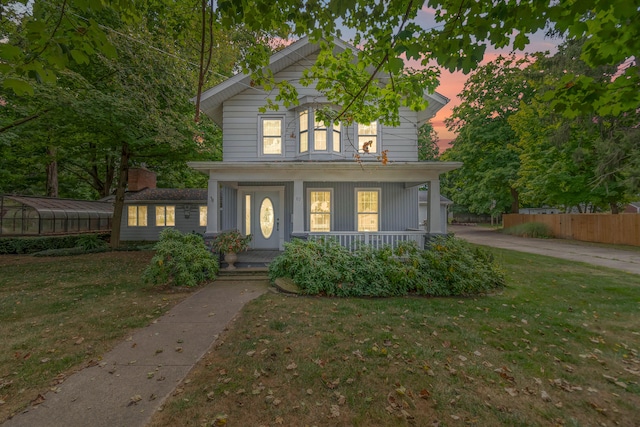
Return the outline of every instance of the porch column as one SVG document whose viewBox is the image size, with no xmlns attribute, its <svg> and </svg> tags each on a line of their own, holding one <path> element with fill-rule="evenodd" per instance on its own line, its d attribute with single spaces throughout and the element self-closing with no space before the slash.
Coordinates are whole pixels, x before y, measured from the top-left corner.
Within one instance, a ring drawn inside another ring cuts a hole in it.
<svg viewBox="0 0 640 427">
<path fill-rule="evenodd" d="M 428 211 L 429 226 L 428 233 L 431 235 L 443 234 L 444 230 L 442 229 L 440 203 L 440 182 L 438 178 L 437 180 L 432 180 L 428 182 L 428 191 L 429 201 L 428 205 L 429 213 Z"/>
<path fill-rule="evenodd" d="M 292 235 L 302 235 L 305 233 L 304 228 L 304 207 L 303 180 L 295 180 L 293 190 L 293 226 Z"/>
<path fill-rule="evenodd" d="M 219 231 L 219 184 L 218 180 L 210 177 L 208 184 L 207 213 L 207 221 L 206 234 L 211 236 L 216 235 Z"/>
</svg>

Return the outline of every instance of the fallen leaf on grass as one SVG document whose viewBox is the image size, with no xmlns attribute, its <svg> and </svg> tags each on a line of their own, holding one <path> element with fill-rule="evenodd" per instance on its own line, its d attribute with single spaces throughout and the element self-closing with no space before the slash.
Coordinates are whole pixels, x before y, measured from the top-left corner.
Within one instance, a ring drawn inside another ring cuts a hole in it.
<svg viewBox="0 0 640 427">
<path fill-rule="evenodd" d="M 330 418 L 335 418 L 340 417 L 340 410 L 338 405 L 331 405 L 330 412 Z"/>
<path fill-rule="evenodd" d="M 518 390 L 514 388 L 504 388 L 505 391 L 512 397 L 514 397 L 518 395 Z"/>
<path fill-rule="evenodd" d="M 34 406 L 38 405 L 42 403 L 46 400 L 44 396 L 42 394 L 38 394 L 38 395 L 35 399 L 31 401 L 31 404 Z"/>
<path fill-rule="evenodd" d="M 211 425 L 215 427 L 221 427 L 226 425 L 228 421 L 228 416 L 225 414 L 218 414 L 214 420 Z"/>
<path fill-rule="evenodd" d="M 286 369 L 289 370 L 293 370 L 297 368 L 297 364 L 295 362 L 291 362 L 290 364 L 286 366 Z"/>
<path fill-rule="evenodd" d="M 546 402 L 550 402 L 551 401 L 551 397 L 550 396 L 545 390 L 541 391 L 541 396 L 542 400 Z"/>
</svg>

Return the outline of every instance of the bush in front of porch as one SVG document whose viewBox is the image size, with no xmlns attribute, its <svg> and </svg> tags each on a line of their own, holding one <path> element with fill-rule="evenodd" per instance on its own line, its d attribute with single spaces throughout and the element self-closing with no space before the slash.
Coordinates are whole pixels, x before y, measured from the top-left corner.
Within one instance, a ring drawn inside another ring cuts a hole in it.
<svg viewBox="0 0 640 427">
<path fill-rule="evenodd" d="M 144 271 L 142 277 L 145 282 L 160 285 L 193 287 L 215 277 L 219 269 L 218 263 L 204 243 L 202 236 L 192 233 L 184 234 L 177 230 L 170 228 L 166 228 L 161 232 L 158 243 L 154 246 L 155 254 L 150 263 Z"/>
<path fill-rule="evenodd" d="M 504 286 L 504 274 L 489 252 L 452 236 L 444 236 L 433 239 L 428 250 L 421 250 L 413 243 L 403 243 L 394 249 L 387 247 L 378 250 L 365 245 L 351 252 L 332 239 L 313 241 L 294 240 L 286 244 L 284 252 L 269 265 L 269 274 L 272 281 L 281 277 L 289 277 L 299 286 L 303 294 L 347 297 L 362 296 L 376 297 L 399 296 L 411 294 L 432 296 L 475 295 L 494 291 Z"/>
</svg>

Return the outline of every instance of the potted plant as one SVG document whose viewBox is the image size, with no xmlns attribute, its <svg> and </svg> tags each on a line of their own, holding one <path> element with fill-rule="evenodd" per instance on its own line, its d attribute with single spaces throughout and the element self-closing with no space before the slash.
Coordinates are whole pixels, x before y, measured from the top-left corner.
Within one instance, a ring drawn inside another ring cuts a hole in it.
<svg viewBox="0 0 640 427">
<path fill-rule="evenodd" d="M 224 260 L 228 265 L 228 269 L 235 269 L 234 263 L 237 261 L 237 253 L 244 251 L 248 248 L 252 238 L 251 235 L 244 236 L 237 230 L 224 232 L 215 237 L 212 243 L 212 249 L 216 252 L 224 254 Z"/>
</svg>

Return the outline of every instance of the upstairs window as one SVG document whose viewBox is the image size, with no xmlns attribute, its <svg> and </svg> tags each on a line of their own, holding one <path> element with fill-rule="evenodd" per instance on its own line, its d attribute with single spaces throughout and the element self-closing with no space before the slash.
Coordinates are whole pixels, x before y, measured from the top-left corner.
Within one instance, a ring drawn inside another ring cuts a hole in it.
<svg viewBox="0 0 640 427">
<path fill-rule="evenodd" d="M 358 142 L 359 153 L 378 153 L 378 126 L 376 121 L 366 124 L 357 124 Z"/>
<path fill-rule="evenodd" d="M 260 117 L 260 128 L 261 154 L 266 155 L 283 155 L 283 141 L 284 119 L 281 117 Z"/>
<path fill-rule="evenodd" d="M 309 151 L 309 136 L 308 127 L 309 129 L 308 123 L 309 119 L 308 118 L 308 114 L 307 110 L 303 110 L 305 111 L 300 112 L 299 117 L 300 141 L 300 145 L 299 147 L 300 153 L 305 153 Z"/>
<path fill-rule="evenodd" d="M 140 227 L 147 226 L 147 206 L 141 205 L 143 206 L 130 205 L 132 206 L 128 206 L 128 226 L 133 227 Z"/>
<path fill-rule="evenodd" d="M 299 152 L 304 153 L 311 152 L 328 153 L 333 152 L 338 154 L 341 150 L 341 128 L 340 124 L 334 124 L 327 126 L 324 122 L 317 119 L 314 109 L 309 108 L 300 112 L 298 116 L 299 120 Z"/>
<path fill-rule="evenodd" d="M 175 226 L 175 206 L 156 206 L 156 226 Z"/>
</svg>

